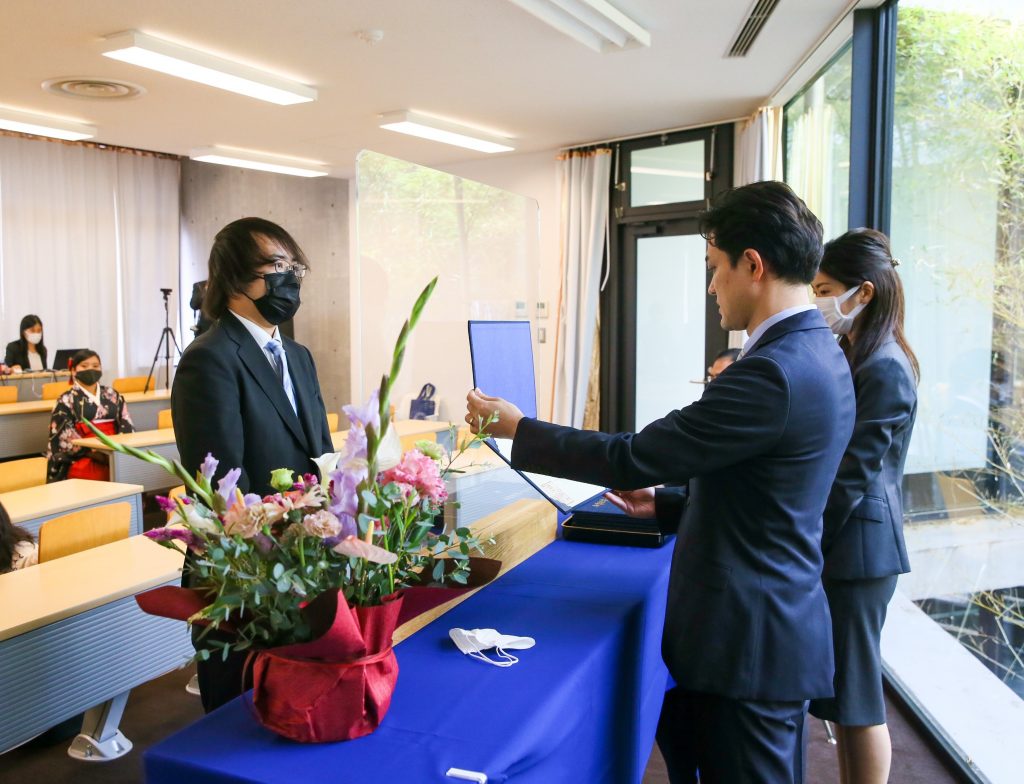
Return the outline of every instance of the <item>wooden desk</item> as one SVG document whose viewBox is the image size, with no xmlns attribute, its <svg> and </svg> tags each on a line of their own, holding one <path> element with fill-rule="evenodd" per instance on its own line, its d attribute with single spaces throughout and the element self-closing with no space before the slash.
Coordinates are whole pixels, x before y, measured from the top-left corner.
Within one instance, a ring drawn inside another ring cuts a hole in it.
<svg viewBox="0 0 1024 784">
<path fill-rule="evenodd" d="M 452 424 L 445 421 L 413 420 L 398 420 L 391 423 L 398 434 L 401 442 L 403 451 L 413 448 L 415 441 L 428 437 L 432 435 L 447 448 L 451 447 L 446 436 Z M 344 445 L 347 435 L 347 430 L 332 433 L 331 437 L 335 450 L 340 450 Z"/>
<path fill-rule="evenodd" d="M 72 511 L 126 501 L 130 503 L 132 508 L 131 514 L 130 535 L 134 536 L 142 533 L 142 511 L 141 494 L 143 487 L 139 485 L 76 479 L 69 480 L 0 494 L 0 500 L 10 515 L 12 522 L 37 535 L 42 522 Z"/>
<path fill-rule="evenodd" d="M 6 709 L 0 712 L 0 754 L 64 720 L 88 709 L 82 731 L 69 750 L 94 759 L 122 754 L 132 746 L 116 728 L 130 689 L 180 666 L 193 654 L 184 623 L 146 615 L 136 606 L 133 595 L 157 586 L 179 584 L 183 557 L 140 536 L 124 540 L 0 576 L 0 662 L 0 688 Z"/>
<path fill-rule="evenodd" d="M 180 481 L 160 467 L 134 457 L 111 450 L 96 438 L 74 440 L 76 445 L 110 453 L 110 481 L 142 485 L 144 490 L 148 491 L 165 489 L 179 485 Z M 111 436 L 114 441 L 142 449 L 149 449 L 169 460 L 180 460 L 173 429 L 149 430 Z"/>
<path fill-rule="evenodd" d="M 61 371 L 42 371 L 19 373 L 4 376 L 0 376 L 0 386 L 13 386 L 18 388 L 18 402 L 26 402 L 42 399 L 42 388 L 44 383 L 62 380 L 66 381 L 70 374 L 66 369 Z"/>
<path fill-rule="evenodd" d="M 49 425 L 53 409 L 56 404 L 55 400 L 35 400 L 8 404 L 0 404 L 0 458 L 44 454 L 47 448 Z M 169 407 L 170 393 L 166 390 L 146 393 L 128 393 L 124 395 L 135 426 L 139 430 L 156 428 L 159 410 Z"/>
</svg>

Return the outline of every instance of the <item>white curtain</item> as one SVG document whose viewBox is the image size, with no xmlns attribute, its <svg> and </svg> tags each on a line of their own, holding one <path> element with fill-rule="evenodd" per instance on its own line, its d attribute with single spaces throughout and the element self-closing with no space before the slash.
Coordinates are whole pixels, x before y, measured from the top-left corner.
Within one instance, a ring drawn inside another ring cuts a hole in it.
<svg viewBox="0 0 1024 784">
<path fill-rule="evenodd" d="M 783 179 L 782 138 L 783 107 L 761 107 L 747 119 L 736 123 L 734 149 L 734 185 L 737 187 L 759 181 Z M 744 331 L 730 331 L 728 342 L 729 348 L 741 348 L 747 337 Z"/>
<path fill-rule="evenodd" d="M 552 419 L 558 423 L 582 428 L 584 418 L 598 316 L 598 303 L 607 238 L 611 160 L 611 149 L 599 149 L 592 151 L 568 153 L 560 157 L 561 197 L 561 289 L 559 301 Z"/>
<path fill-rule="evenodd" d="M 17 339 L 20 318 L 30 312 L 42 318 L 50 363 L 57 349 L 90 347 L 101 355 L 106 382 L 118 376 L 147 373 L 165 321 L 160 288 L 174 286 L 178 277 L 179 161 L 148 155 L 10 136 L 0 137 L 0 342 Z M 177 298 L 170 298 L 171 327 L 178 331 Z"/>
<path fill-rule="evenodd" d="M 762 107 L 747 119 L 736 123 L 735 150 L 734 185 L 739 186 L 766 180 L 779 180 L 783 179 L 782 154 L 782 133 L 783 111 L 782 107 Z"/>
</svg>

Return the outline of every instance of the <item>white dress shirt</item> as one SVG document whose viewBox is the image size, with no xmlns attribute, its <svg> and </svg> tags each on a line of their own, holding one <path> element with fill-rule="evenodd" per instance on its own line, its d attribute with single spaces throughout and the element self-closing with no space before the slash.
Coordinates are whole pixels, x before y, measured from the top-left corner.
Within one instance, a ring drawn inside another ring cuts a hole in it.
<svg viewBox="0 0 1024 784">
<path fill-rule="evenodd" d="M 279 349 L 283 364 L 282 371 L 284 390 L 293 410 L 297 415 L 297 404 L 293 385 L 288 368 L 287 355 L 277 326 L 273 328 L 273 333 L 268 334 L 264 328 L 234 311 L 230 310 L 250 334 L 259 346 L 271 367 L 277 374 L 277 361 L 273 353 L 267 348 L 267 344 L 271 342 L 276 343 Z"/>
<path fill-rule="evenodd" d="M 799 313 L 813 310 L 817 307 L 811 303 L 807 305 L 796 306 L 782 310 L 774 314 L 763 321 L 758 326 L 749 336 L 745 342 L 741 351 L 739 358 L 743 357 L 752 350 L 760 339 L 765 333 L 770 328 L 781 321 Z"/>
</svg>

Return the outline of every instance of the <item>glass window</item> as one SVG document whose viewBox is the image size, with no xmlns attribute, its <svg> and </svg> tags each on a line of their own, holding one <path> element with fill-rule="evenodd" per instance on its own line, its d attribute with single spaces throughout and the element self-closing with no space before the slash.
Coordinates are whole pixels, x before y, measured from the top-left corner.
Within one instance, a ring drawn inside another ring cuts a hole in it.
<svg viewBox="0 0 1024 784">
<path fill-rule="evenodd" d="M 977 0 L 968 6 L 941 0 L 901 0 L 898 16 L 893 159 L 892 240 L 906 294 L 908 338 L 920 362 L 919 409 L 906 469 L 904 492 L 907 544 L 913 571 L 900 580 L 900 590 L 1012 691 L 1024 696 L 1024 486 L 1024 241 L 1024 11 L 1022 4 L 1003 0 Z M 1001 711 L 1005 698 L 988 706 Z"/>
<path fill-rule="evenodd" d="M 702 201 L 705 197 L 705 158 L 704 139 L 700 140 L 634 150 L 630 156 L 630 172 L 631 184 L 630 207 L 640 207 L 694 201 Z"/>
<path fill-rule="evenodd" d="M 636 372 L 635 376 L 636 404 L 635 430 L 639 430 L 669 412 L 683 407 L 699 399 L 703 392 L 702 380 L 705 374 L 705 336 L 707 272 L 705 262 L 706 242 L 699 234 L 678 236 L 642 237 L 637 240 L 637 277 Z"/>
<path fill-rule="evenodd" d="M 852 66 L 852 51 L 849 44 L 810 85 L 784 108 L 785 154 L 785 180 L 823 222 L 825 239 L 832 239 L 848 229 L 850 145 L 850 110 Z"/>
</svg>

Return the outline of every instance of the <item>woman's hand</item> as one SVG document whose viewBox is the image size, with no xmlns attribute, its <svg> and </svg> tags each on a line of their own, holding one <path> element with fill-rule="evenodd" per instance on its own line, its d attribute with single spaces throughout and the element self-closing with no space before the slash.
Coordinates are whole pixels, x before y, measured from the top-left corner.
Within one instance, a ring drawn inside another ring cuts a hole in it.
<svg viewBox="0 0 1024 784">
<path fill-rule="evenodd" d="M 513 404 L 503 399 L 486 395 L 478 389 L 473 389 L 467 396 L 467 413 L 465 420 L 474 434 L 479 432 L 482 425 L 493 416 L 491 423 L 486 425 L 486 433 L 496 438 L 514 438 L 520 421 L 523 417 L 522 412 Z"/>
<path fill-rule="evenodd" d="M 621 510 L 625 511 L 628 516 L 636 518 L 656 518 L 655 499 L 655 488 L 651 487 L 632 491 L 610 491 L 604 494 L 605 498 Z"/>
</svg>

